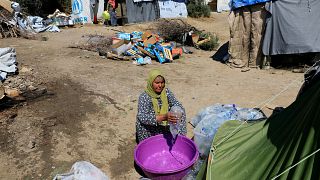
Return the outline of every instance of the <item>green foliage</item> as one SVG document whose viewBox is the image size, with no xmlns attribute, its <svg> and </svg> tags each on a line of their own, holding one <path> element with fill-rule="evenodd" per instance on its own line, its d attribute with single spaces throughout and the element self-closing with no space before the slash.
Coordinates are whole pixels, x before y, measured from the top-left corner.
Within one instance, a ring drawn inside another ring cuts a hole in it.
<svg viewBox="0 0 320 180">
<path fill-rule="evenodd" d="M 39 15 L 40 12 L 42 7 L 42 3 L 44 3 L 40 0 L 17 0 L 15 1 L 19 3 L 23 13 L 24 13 L 32 15 Z"/>
<path fill-rule="evenodd" d="M 71 0 L 14 0 L 19 3 L 22 9 L 22 12 L 28 15 L 34 15 L 38 16 L 45 17 L 49 14 L 51 14 L 57 9 L 58 9 L 62 12 L 70 13 L 71 11 Z"/>
<path fill-rule="evenodd" d="M 201 3 L 191 2 L 191 3 L 187 5 L 187 9 L 188 13 L 189 16 L 195 18 L 206 17 L 210 17 L 210 14 L 211 10 L 209 6 L 207 5 L 205 5 Z"/>
<path fill-rule="evenodd" d="M 209 38 L 210 40 L 201 44 L 199 44 L 199 48 L 203 50 L 210 51 L 215 50 L 219 45 L 219 39 L 215 34 L 209 33 L 203 33 L 205 34 L 201 34 L 200 38 L 207 39 Z"/>
</svg>

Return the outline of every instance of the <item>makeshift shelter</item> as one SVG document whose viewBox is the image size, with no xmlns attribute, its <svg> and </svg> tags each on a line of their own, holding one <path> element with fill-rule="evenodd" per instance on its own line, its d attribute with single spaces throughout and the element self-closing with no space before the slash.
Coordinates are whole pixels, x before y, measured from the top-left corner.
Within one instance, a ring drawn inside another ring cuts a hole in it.
<svg viewBox="0 0 320 180">
<path fill-rule="evenodd" d="M 289 54 L 305 53 L 314 52 L 320 52 L 320 25 L 319 21 L 320 17 L 320 1 L 302 0 L 276 0 L 278 1 L 273 1 L 266 4 L 266 8 L 269 15 L 266 21 L 266 26 L 265 35 L 263 43 L 263 53 L 266 55 Z"/>
<path fill-rule="evenodd" d="M 178 17 L 187 18 L 188 14 L 186 5 L 184 0 L 181 1 L 177 0 L 171 1 L 173 0 L 159 0 L 158 5 L 159 3 L 160 14 L 160 18 L 176 18 Z"/>
<path fill-rule="evenodd" d="M 144 22 L 151 21 L 155 20 L 159 18 L 175 18 L 182 17 L 186 18 L 188 14 L 187 11 L 186 5 L 184 0 L 126 0 L 126 5 L 128 22 L 131 23 Z"/>
<path fill-rule="evenodd" d="M 126 0 L 126 5 L 128 22 L 131 23 L 144 22 L 148 21 L 152 21 L 159 18 L 159 14 L 160 14 L 157 0 L 149 1 L 150 0 L 145 1 L 145 0 L 140 1 L 132 0 Z"/>
<path fill-rule="evenodd" d="M 228 11 L 232 10 L 231 9 L 231 0 L 217 0 L 217 12 Z"/>
<path fill-rule="evenodd" d="M 265 121 L 253 123 L 242 123 L 238 121 L 229 121 L 222 125 L 215 136 L 211 149 L 207 164 L 207 169 L 204 165 L 202 170 L 198 175 L 197 179 L 236 179 L 320 179 L 320 173 L 319 169 L 320 165 L 320 121 L 320 108 L 319 104 L 320 100 L 319 61 L 316 67 L 312 68 L 313 75 L 309 76 L 308 85 L 292 104 L 281 112 L 272 116 Z"/>
</svg>

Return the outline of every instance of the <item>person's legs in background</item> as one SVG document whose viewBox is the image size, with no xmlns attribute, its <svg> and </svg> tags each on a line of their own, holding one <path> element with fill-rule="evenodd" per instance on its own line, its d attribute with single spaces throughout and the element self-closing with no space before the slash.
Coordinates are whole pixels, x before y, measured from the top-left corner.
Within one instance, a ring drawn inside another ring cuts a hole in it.
<svg viewBox="0 0 320 180">
<path fill-rule="evenodd" d="M 264 8 L 264 4 L 256 4 L 251 7 L 251 13 L 252 17 L 251 30 L 250 47 L 249 62 L 249 66 L 252 67 L 261 67 L 263 62 L 262 44 L 263 40 L 263 36 L 265 28 L 266 11 Z"/>
<path fill-rule="evenodd" d="M 229 50 L 230 57 L 229 61 L 231 66 L 240 68 L 244 66 L 244 64 L 242 61 L 241 53 L 242 49 L 242 28 L 243 20 L 241 17 L 241 11 L 240 9 L 236 9 L 236 10 L 231 11 L 228 18 L 230 29 L 230 34 L 229 47 L 228 52 Z"/>
<path fill-rule="evenodd" d="M 243 7 L 242 14 L 243 22 L 242 43 L 242 49 L 241 58 L 243 62 L 245 67 L 248 67 L 249 63 L 250 42 L 251 36 L 251 26 L 252 22 L 251 15 L 250 7 Z"/>
</svg>

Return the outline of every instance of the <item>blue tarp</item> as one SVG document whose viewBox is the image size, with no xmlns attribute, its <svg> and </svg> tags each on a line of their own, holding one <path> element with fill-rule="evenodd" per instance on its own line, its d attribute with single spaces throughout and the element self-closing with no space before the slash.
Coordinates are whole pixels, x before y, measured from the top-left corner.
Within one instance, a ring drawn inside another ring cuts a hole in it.
<svg viewBox="0 0 320 180">
<path fill-rule="evenodd" d="M 262 3 L 270 1 L 271 0 L 232 0 L 232 6 L 231 4 L 232 9 L 238 8 L 240 7 L 252 5 L 260 3 Z"/>
</svg>

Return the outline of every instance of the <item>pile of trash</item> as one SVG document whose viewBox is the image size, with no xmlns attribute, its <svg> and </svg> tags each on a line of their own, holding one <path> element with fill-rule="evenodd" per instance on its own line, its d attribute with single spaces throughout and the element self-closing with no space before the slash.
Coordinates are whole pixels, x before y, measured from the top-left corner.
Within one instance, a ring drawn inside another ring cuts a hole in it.
<svg viewBox="0 0 320 180">
<path fill-rule="evenodd" d="M 15 2 L 10 2 L 9 0 L 10 4 L 10 9 L 8 3 L 5 3 L 7 8 L 3 8 L 0 3 L 0 38 L 18 37 L 22 36 L 29 39 L 33 39 L 33 35 L 38 33 L 47 31 L 52 32 L 60 32 L 59 26 L 72 26 L 74 25 L 70 15 L 63 13 L 58 10 L 56 10 L 53 14 L 49 15 L 47 19 L 43 19 L 42 17 L 36 16 L 26 16 L 21 10 L 19 3 Z"/>
<path fill-rule="evenodd" d="M 9 21 L 12 19 L 11 13 L 5 9 L 0 6 L 0 40 L 1 38 L 18 37 L 19 35 L 18 29 L 15 27 L 16 26 Z"/>
<path fill-rule="evenodd" d="M 0 101 L 0 106 L 10 105 L 11 100 L 18 101 L 23 101 L 27 99 L 34 99 L 44 95 L 48 92 L 45 86 L 41 85 L 41 82 L 34 77 L 32 71 L 33 69 L 25 66 L 21 66 L 18 73 L 16 58 L 16 50 L 13 48 L 7 47 L 5 48 L 0 48 Z M 4 97 L 7 97 L 4 102 Z"/>
<path fill-rule="evenodd" d="M 74 48 L 91 51 L 93 52 L 97 52 L 101 53 L 110 51 L 111 49 L 112 41 L 112 37 L 110 36 L 106 36 L 95 34 L 90 34 L 88 35 L 83 35 L 81 39 L 77 42 L 72 45 L 69 46 L 69 48 Z"/>
<path fill-rule="evenodd" d="M 178 47 L 177 43 L 173 41 L 167 42 L 158 34 L 154 33 L 150 31 L 142 32 L 135 31 L 131 33 L 118 32 L 115 37 L 112 37 L 111 51 L 106 53 L 101 51 L 98 53 L 102 56 L 105 56 L 110 59 L 117 60 L 134 60 L 134 63 L 138 65 L 151 64 L 151 60 L 155 60 L 160 63 L 168 63 L 174 60 L 179 58 L 183 53 L 193 53 L 189 51 L 184 47 Z"/>
<path fill-rule="evenodd" d="M 0 48 L 0 81 L 2 81 L 6 79 L 8 74 L 13 74 L 17 71 L 16 60 L 16 52 L 14 48 L 6 47 L 8 48 Z"/>
<path fill-rule="evenodd" d="M 64 26 L 73 26 L 74 24 L 73 20 L 71 16 L 72 15 L 67 15 L 66 13 L 60 12 L 61 11 L 57 9 L 54 13 L 47 16 L 49 22 L 53 25 L 55 25 L 59 27 Z"/>
</svg>

